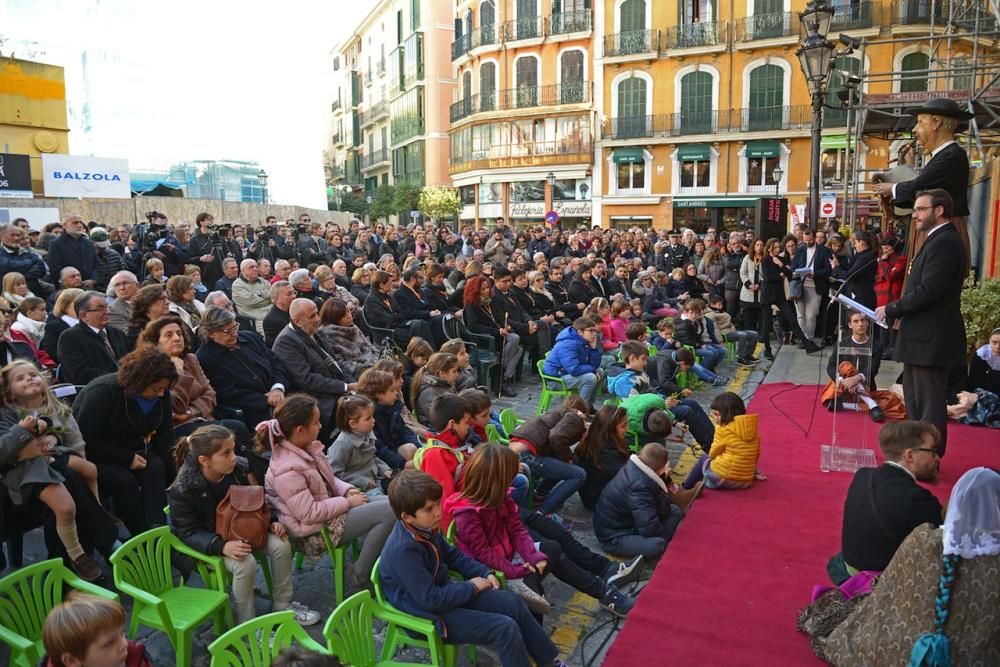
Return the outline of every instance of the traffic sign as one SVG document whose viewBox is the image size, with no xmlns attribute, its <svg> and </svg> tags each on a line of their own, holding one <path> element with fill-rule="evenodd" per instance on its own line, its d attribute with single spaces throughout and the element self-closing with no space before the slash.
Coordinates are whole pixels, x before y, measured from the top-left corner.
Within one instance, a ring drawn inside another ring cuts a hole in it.
<svg viewBox="0 0 1000 667">
<path fill-rule="evenodd" d="M 836 201 L 837 195 L 833 192 L 821 192 L 820 213 L 820 217 L 830 218 L 835 217 L 836 209 Z"/>
<path fill-rule="evenodd" d="M 544 218 L 547 224 L 551 225 L 555 225 L 559 220 L 559 216 L 557 212 L 551 209 L 549 212 L 545 214 Z"/>
</svg>

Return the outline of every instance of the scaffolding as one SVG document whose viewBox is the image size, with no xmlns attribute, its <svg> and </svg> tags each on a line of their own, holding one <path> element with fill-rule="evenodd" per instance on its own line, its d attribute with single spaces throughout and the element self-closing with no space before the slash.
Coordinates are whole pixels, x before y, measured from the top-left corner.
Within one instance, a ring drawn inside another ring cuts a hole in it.
<svg viewBox="0 0 1000 667">
<path fill-rule="evenodd" d="M 852 229 L 857 222 L 859 205 L 870 203 L 870 198 L 861 198 L 860 192 L 867 173 L 883 170 L 862 168 L 859 158 L 862 138 L 882 139 L 890 148 L 894 140 L 908 139 L 916 120 L 906 112 L 931 98 L 948 97 L 974 114 L 959 142 L 964 143 L 972 165 L 982 164 L 1000 152 L 1000 10 L 999 0 L 893 0 L 887 31 L 881 28 L 878 36 L 861 38 L 858 50 L 862 67 L 846 87 L 847 93 L 846 145 L 854 151 L 854 159 L 848 159 L 848 177 L 844 179 L 844 209 Z M 898 48 L 923 45 L 928 58 L 927 70 L 895 69 L 884 71 L 865 71 L 866 50 L 883 45 L 893 50 L 893 61 Z M 902 81 L 915 78 L 926 79 L 927 84 L 924 91 L 902 91 Z M 883 232 L 895 232 L 893 215 L 883 221 Z M 890 93 L 869 93 L 872 84 L 882 88 L 887 84 L 894 90 Z M 889 167 L 896 158 L 890 152 Z"/>
</svg>

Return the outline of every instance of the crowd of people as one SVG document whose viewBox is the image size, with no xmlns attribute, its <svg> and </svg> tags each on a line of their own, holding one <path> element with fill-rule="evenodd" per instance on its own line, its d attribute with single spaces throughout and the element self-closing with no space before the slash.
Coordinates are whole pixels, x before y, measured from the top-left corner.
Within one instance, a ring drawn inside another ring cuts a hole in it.
<svg viewBox="0 0 1000 667">
<path fill-rule="evenodd" d="M 551 607 L 543 580 L 550 574 L 624 617 L 636 601 L 623 587 L 640 576 L 642 562 L 660 559 L 691 502 L 704 490 L 745 489 L 761 479 L 757 422 L 736 394 L 725 391 L 727 359 L 750 368 L 786 343 L 814 353 L 836 338 L 836 317 L 826 317 L 832 290 L 840 290 L 872 309 L 899 301 L 904 273 L 896 239 L 831 226 L 815 231 L 799 225 L 785 238 L 756 238 L 752 232 L 532 228 L 518 232 L 500 219 L 493 228 L 338 224 L 269 218 L 261 228 L 221 225 L 205 212 L 191 226 L 154 214 L 155 228 L 104 228 L 72 215 L 36 234 L 22 219 L 0 229 L 0 383 L 0 466 L 6 491 L 0 502 L 4 536 L 47 524 L 47 545 L 87 581 L 105 576 L 95 555 L 110 556 L 122 531 L 134 536 L 166 523 L 188 547 L 225 559 L 238 621 L 254 617 L 255 552 L 270 561 L 273 609 L 290 609 L 302 626 L 317 623 L 321 614 L 293 600 L 292 554 L 318 560 L 332 546 L 362 539 L 348 585 L 363 588 L 381 556 L 379 575 L 387 598 L 398 608 L 447 627 L 447 642 L 501 644 L 504 665 L 559 664 L 557 650 L 539 624 Z M 522 376 L 540 373 L 560 381 L 575 394 L 507 433 L 494 410 L 493 396 L 515 396 Z M 235 487 L 263 487 L 270 516 L 260 545 L 222 538 L 215 512 Z M 683 485 L 673 485 L 665 439 L 687 430 L 704 453 Z M 606 555 L 583 546 L 558 511 L 575 492 L 593 515 L 593 529 Z M 970 378 L 996 388 L 999 336 L 974 362 Z M 708 413 L 691 396 L 695 380 L 715 391 Z M 880 335 L 877 356 L 892 357 L 892 329 Z M 449 581 L 449 568 L 468 580 Z"/>
</svg>

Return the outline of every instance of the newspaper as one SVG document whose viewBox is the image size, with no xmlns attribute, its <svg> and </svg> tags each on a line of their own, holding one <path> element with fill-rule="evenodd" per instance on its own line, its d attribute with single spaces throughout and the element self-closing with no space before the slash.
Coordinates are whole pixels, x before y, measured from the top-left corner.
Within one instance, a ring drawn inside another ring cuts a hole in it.
<svg viewBox="0 0 1000 667">
<path fill-rule="evenodd" d="M 883 319 L 879 319 L 874 311 L 866 306 L 843 294 L 835 296 L 835 299 L 845 306 L 863 314 L 870 320 L 884 329 L 888 329 L 888 323 Z"/>
</svg>

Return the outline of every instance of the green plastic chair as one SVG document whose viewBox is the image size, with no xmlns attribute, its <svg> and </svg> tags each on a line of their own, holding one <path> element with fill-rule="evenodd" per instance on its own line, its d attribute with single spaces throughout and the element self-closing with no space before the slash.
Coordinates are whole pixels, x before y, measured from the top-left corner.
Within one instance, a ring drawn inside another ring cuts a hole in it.
<svg viewBox="0 0 1000 667">
<path fill-rule="evenodd" d="M 333 565 L 334 577 L 335 599 L 337 604 L 343 603 L 345 588 L 345 553 L 348 546 L 352 547 L 353 557 L 357 560 L 359 553 L 359 546 L 357 540 L 353 540 L 348 544 L 333 545 L 328 529 L 323 527 L 321 533 L 325 545 Z M 294 555 L 294 563 L 296 571 L 302 569 L 305 554 L 297 551 Z"/>
<path fill-rule="evenodd" d="M 208 648 L 211 658 L 210 667 L 268 667 L 276 656 L 284 649 L 294 644 L 319 653 L 328 654 L 328 649 L 311 638 L 295 619 L 294 612 L 285 610 L 271 613 L 250 620 L 226 632 L 210 644 Z"/>
<path fill-rule="evenodd" d="M 223 568 L 220 557 L 207 556 L 186 546 L 164 525 L 134 537 L 121 546 L 110 558 L 116 588 L 133 598 L 133 607 L 128 630 L 129 637 L 134 639 L 139 625 L 163 631 L 175 647 L 177 667 L 186 667 L 191 664 L 191 636 L 194 629 L 211 617 L 217 635 L 232 625 L 232 611 L 222 572 Z M 191 588 L 174 576 L 171 567 L 171 555 L 175 552 L 188 556 L 204 566 L 200 569 L 209 588 Z"/>
<path fill-rule="evenodd" d="M 42 630 L 46 616 L 54 608 L 62 603 L 67 587 L 115 601 L 119 599 L 117 594 L 82 580 L 67 568 L 61 559 L 50 559 L 18 569 L 0 580 L 0 640 L 10 647 L 10 664 L 19 667 L 35 667 L 45 654 L 42 638 Z"/>
<path fill-rule="evenodd" d="M 525 420 L 518 417 L 513 408 L 506 408 L 500 412 L 500 421 L 509 439 L 513 432 L 520 424 L 524 424 Z"/>
<path fill-rule="evenodd" d="M 727 350 L 727 361 L 731 363 L 736 360 L 737 356 L 737 343 L 733 341 L 728 341 L 728 339 L 725 343 Z"/>
<path fill-rule="evenodd" d="M 487 437 L 487 441 L 491 443 L 495 443 L 507 445 L 509 444 L 509 439 L 502 437 L 497 427 L 492 423 L 486 424 L 485 430 Z"/>
<path fill-rule="evenodd" d="M 536 365 L 538 370 L 542 385 L 536 412 L 536 416 L 544 413 L 549 409 L 552 399 L 556 397 L 564 398 L 574 394 L 578 394 L 578 390 L 574 388 L 569 388 L 561 377 L 546 375 L 543 370 L 545 359 L 538 361 Z M 557 388 L 550 387 L 551 382 Z"/>
<path fill-rule="evenodd" d="M 390 662 L 400 648 L 409 647 L 423 648 L 430 653 L 431 664 L 452 667 L 457 663 L 457 646 L 443 643 L 432 621 L 414 616 L 397 609 L 385 598 L 379 574 L 380 566 L 380 558 L 375 563 L 370 576 L 381 618 L 387 624 L 380 665 L 407 664 Z M 324 635 L 329 641 L 331 635 L 327 632 L 341 608 L 337 608 L 324 629 Z M 475 647 L 469 646 L 470 659 L 474 661 Z M 336 653 L 332 643 L 329 647 Z M 337 654 L 344 661 L 343 655 Z M 348 661 L 352 666 L 356 663 Z M 453 534 L 453 528 L 448 531 Z M 362 591 L 367 595 L 369 591 Z"/>
<path fill-rule="evenodd" d="M 638 453 L 641 447 L 640 446 L 639 434 L 631 430 L 626 430 L 626 441 L 630 449 L 634 453 Z"/>
</svg>

